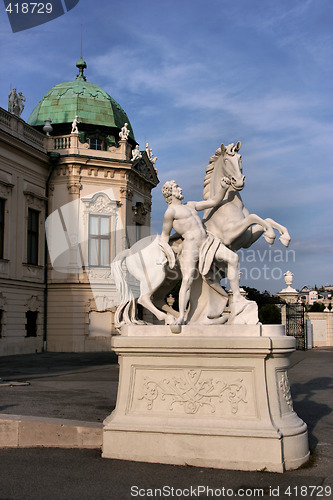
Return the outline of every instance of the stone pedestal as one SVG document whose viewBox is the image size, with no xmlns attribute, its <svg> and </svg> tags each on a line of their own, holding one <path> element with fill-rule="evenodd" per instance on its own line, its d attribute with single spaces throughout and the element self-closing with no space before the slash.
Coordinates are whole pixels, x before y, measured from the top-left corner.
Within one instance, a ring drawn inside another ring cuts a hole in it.
<svg viewBox="0 0 333 500">
<path fill-rule="evenodd" d="M 297 468 L 307 461 L 309 454 L 306 424 L 294 413 L 287 372 L 289 355 L 296 349 L 294 337 L 285 337 L 283 325 L 250 325 L 192 326 L 182 326 L 180 333 L 172 333 L 169 326 L 123 326 L 122 335 L 112 338 L 112 347 L 119 356 L 120 374 L 116 410 L 104 421 L 103 438 L 103 457 L 139 461 L 243 470 L 265 470 L 279 472 Z"/>
</svg>

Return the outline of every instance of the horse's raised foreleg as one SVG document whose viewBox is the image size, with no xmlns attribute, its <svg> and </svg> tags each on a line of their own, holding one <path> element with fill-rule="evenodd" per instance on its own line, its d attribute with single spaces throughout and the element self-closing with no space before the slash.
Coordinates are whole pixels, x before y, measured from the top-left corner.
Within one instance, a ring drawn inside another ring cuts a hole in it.
<svg viewBox="0 0 333 500">
<path fill-rule="evenodd" d="M 279 231 L 280 235 L 279 239 L 284 246 L 288 247 L 289 244 L 291 239 L 288 231 L 287 228 L 281 225 L 272 219 L 268 218 L 266 219 L 265 219 L 273 228 Z"/>
<path fill-rule="evenodd" d="M 281 235 L 279 239 L 284 246 L 288 247 L 291 239 L 287 228 L 281 225 L 272 219 L 266 217 L 265 221 L 273 228 L 279 231 L 280 235 Z M 264 229 L 259 223 L 250 228 L 251 232 L 251 237 L 247 244 L 243 244 L 243 248 L 249 248 L 254 242 L 258 240 L 260 236 L 264 233 Z"/>
<path fill-rule="evenodd" d="M 226 245 L 231 245 L 235 240 L 243 235 L 247 229 L 249 229 L 252 225 L 256 224 L 255 228 L 251 228 L 253 235 L 260 228 L 261 232 L 255 239 L 251 238 L 252 242 L 259 238 L 263 234 L 265 239 L 269 244 L 273 244 L 275 237 L 275 233 L 272 226 L 268 221 L 261 218 L 255 214 L 250 214 L 236 224 L 233 224 L 230 231 L 226 230 L 226 238 L 224 238 L 223 243 Z"/>
</svg>

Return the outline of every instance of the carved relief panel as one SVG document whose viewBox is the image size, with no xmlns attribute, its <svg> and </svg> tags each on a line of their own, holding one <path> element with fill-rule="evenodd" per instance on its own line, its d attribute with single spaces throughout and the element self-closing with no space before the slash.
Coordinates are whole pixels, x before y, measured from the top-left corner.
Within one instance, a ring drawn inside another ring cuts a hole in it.
<svg viewBox="0 0 333 500">
<path fill-rule="evenodd" d="M 155 369 L 139 368 L 132 366 L 132 375 L 135 379 L 133 391 L 128 404 L 127 413 L 138 413 L 163 414 L 171 416 L 190 415 L 197 417 L 229 417 L 240 418 L 244 416 L 256 417 L 256 410 L 253 385 L 252 384 L 252 372 L 244 371 L 237 371 L 203 368 L 196 368 L 186 367 L 173 370 L 167 368 Z"/>
</svg>

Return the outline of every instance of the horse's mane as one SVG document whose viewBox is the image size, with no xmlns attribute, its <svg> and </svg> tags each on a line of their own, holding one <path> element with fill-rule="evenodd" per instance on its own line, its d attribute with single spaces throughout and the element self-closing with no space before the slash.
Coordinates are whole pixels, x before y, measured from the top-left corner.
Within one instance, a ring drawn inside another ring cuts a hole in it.
<svg viewBox="0 0 333 500">
<path fill-rule="evenodd" d="M 221 147 L 217 149 L 214 155 L 210 157 L 208 166 L 206 168 L 206 173 L 203 184 L 204 187 L 203 192 L 203 199 L 207 200 L 210 196 L 210 185 L 211 179 L 215 166 L 216 161 L 217 161 L 222 154 L 222 144 Z M 235 148 L 236 146 L 232 143 L 225 147 L 224 145 L 224 154 L 233 155 L 235 154 Z"/>
<path fill-rule="evenodd" d="M 203 187 L 204 185 L 203 192 L 203 199 L 209 199 L 210 195 L 210 183 L 213 172 L 215 167 L 215 163 L 217 159 L 222 155 L 221 147 L 216 150 L 216 151 L 214 155 L 210 157 L 208 166 L 206 168 L 206 174 L 204 178 Z"/>
</svg>

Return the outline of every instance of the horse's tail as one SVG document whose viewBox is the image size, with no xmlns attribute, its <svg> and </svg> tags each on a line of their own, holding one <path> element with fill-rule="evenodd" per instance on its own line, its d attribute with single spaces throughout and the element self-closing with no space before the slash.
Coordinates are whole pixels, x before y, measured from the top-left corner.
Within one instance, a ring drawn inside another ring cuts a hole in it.
<svg viewBox="0 0 333 500">
<path fill-rule="evenodd" d="M 122 325 L 127 324 L 137 324 L 138 322 L 135 317 L 136 307 L 136 303 L 134 298 L 126 303 L 124 303 L 119 305 L 115 313 L 114 320 L 115 329 L 119 329 Z"/>
<path fill-rule="evenodd" d="M 115 327 L 120 328 L 122 324 L 135 323 L 135 301 L 133 293 L 129 287 L 127 282 L 123 268 L 123 263 L 129 254 L 129 250 L 123 250 L 113 261 L 111 267 L 111 275 L 115 284 L 119 294 L 120 304 L 116 311 L 114 319 Z"/>
</svg>

